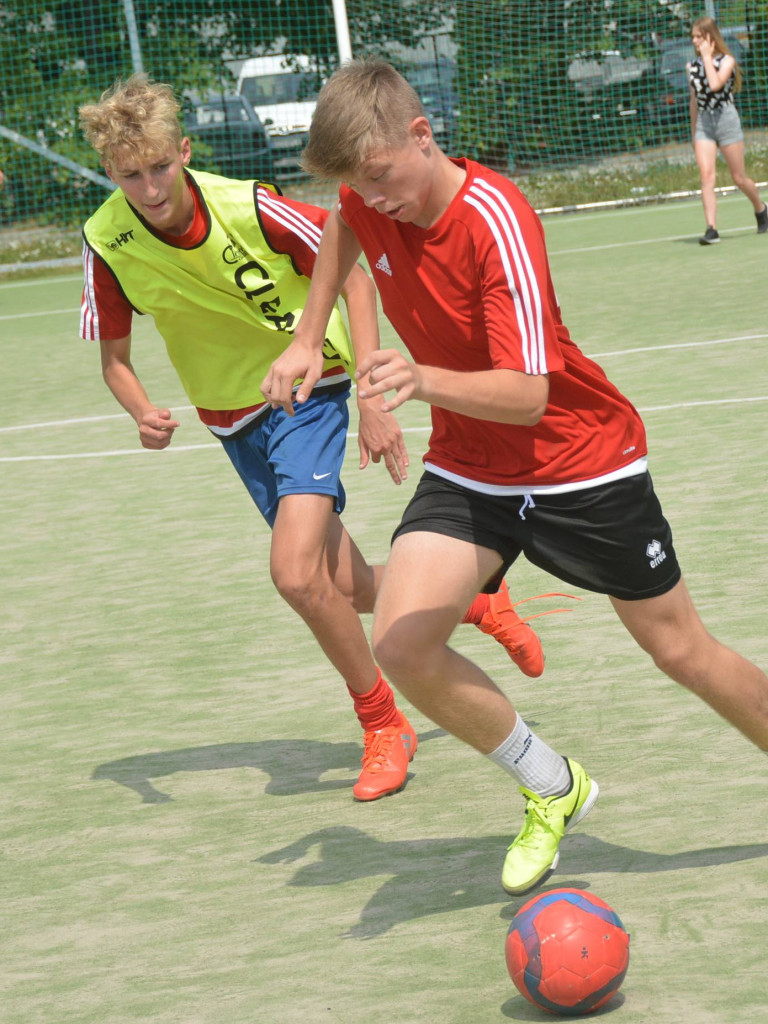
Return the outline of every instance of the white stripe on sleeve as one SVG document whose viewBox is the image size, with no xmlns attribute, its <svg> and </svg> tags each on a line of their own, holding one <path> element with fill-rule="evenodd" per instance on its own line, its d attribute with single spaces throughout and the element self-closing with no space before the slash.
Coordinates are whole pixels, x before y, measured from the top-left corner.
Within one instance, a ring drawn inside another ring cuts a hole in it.
<svg viewBox="0 0 768 1024">
<path fill-rule="evenodd" d="M 100 329 L 94 282 L 94 254 L 84 242 L 83 249 L 83 260 L 84 286 L 81 306 L 80 327 L 80 336 L 87 340 L 100 341 Z"/>
<path fill-rule="evenodd" d="M 277 222 L 281 224 L 303 241 L 316 255 L 322 233 L 321 229 L 301 213 L 279 201 L 272 192 L 266 189 L 258 189 L 259 210 L 267 213 Z"/>
<path fill-rule="evenodd" d="M 547 374 L 546 352 L 543 327 L 541 294 L 518 220 L 507 198 L 497 189 L 482 179 L 477 179 L 465 197 L 465 201 L 476 208 L 488 225 L 497 244 L 516 312 L 521 336 L 526 372 Z"/>
</svg>

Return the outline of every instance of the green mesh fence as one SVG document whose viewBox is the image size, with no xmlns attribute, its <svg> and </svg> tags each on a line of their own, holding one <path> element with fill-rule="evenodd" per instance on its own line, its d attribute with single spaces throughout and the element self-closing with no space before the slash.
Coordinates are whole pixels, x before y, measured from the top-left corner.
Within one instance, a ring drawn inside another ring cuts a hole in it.
<svg viewBox="0 0 768 1024">
<path fill-rule="evenodd" d="M 183 100 L 185 128 L 193 140 L 194 166 L 236 176 L 272 178 L 288 190 L 305 188 L 298 162 L 318 87 L 343 55 L 383 54 L 405 72 L 421 95 L 439 141 L 452 153 L 474 156 L 519 178 L 566 169 L 593 200 L 601 168 L 630 158 L 635 164 L 682 161 L 692 166 L 685 63 L 693 52 L 687 39 L 691 18 L 714 12 L 745 74 L 738 103 L 751 146 L 766 146 L 768 119 L 768 3 L 737 2 L 702 5 L 634 0 L 411 0 L 129 0 L 0 0 L 0 165 L 7 179 L 0 193 L 0 239 L 23 228 L 77 226 L 104 198 L 109 184 L 77 128 L 77 106 L 96 97 L 117 78 L 138 69 L 172 85 Z M 580 180 L 572 170 L 587 166 Z"/>
</svg>

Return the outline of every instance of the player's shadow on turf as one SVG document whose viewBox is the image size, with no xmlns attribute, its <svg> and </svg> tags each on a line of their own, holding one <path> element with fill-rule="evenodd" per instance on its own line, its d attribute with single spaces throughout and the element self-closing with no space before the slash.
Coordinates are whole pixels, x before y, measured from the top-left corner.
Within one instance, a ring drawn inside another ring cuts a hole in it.
<svg viewBox="0 0 768 1024">
<path fill-rule="evenodd" d="M 244 768 L 255 768 L 271 777 L 263 792 L 276 797 L 339 789 L 351 789 L 359 773 L 362 743 L 348 742 L 337 743 L 302 739 L 281 739 L 241 743 L 202 746 L 131 756 L 96 766 L 92 779 L 107 779 L 134 791 L 141 797 L 143 803 L 165 803 L 173 799 L 170 795 L 157 789 L 151 781 L 178 773 Z M 322 775 L 329 771 L 350 769 L 350 779 L 322 780 Z M 420 743 L 445 735 L 439 728 L 418 735 Z"/>
<path fill-rule="evenodd" d="M 381 841 L 356 828 L 341 826 L 317 830 L 286 846 L 258 857 L 257 862 L 267 864 L 290 863 L 304 859 L 313 851 L 313 860 L 300 866 L 287 884 L 298 887 L 325 886 L 380 875 L 388 877 L 362 910 L 359 921 L 350 927 L 344 937 L 366 939 L 382 935 L 398 924 L 418 918 L 484 905 L 504 904 L 499 916 L 510 919 L 529 896 L 518 897 L 511 903 L 501 890 L 499 877 L 503 857 L 510 835 L 391 841 Z M 619 846 L 584 834 L 567 837 L 562 845 L 559 878 L 607 872 L 632 872 L 640 874 L 703 868 L 768 856 L 768 843 L 714 847 L 669 854 L 656 853 Z M 569 881 L 571 887 L 589 888 L 589 882 Z"/>
</svg>

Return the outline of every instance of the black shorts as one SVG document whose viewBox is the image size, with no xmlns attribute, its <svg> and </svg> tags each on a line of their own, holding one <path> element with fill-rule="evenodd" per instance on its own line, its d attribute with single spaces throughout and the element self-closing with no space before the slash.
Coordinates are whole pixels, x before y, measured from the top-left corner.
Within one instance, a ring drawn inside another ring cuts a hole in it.
<svg viewBox="0 0 768 1024">
<path fill-rule="evenodd" d="M 682 577 L 673 545 L 671 529 L 663 514 L 648 472 L 598 486 L 557 494 L 494 496 L 470 490 L 427 471 L 422 477 L 392 539 L 407 532 L 434 532 L 497 551 L 504 565 L 485 587 L 485 592 L 495 592 L 503 577 L 521 553 L 532 563 L 568 584 L 625 600 L 639 600 L 667 593 Z"/>
</svg>

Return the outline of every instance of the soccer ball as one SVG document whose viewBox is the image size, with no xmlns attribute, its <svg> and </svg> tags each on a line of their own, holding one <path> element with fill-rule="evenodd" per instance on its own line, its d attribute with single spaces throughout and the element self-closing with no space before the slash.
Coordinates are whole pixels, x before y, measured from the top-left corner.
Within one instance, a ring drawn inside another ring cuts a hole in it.
<svg viewBox="0 0 768 1024">
<path fill-rule="evenodd" d="M 581 890 L 561 888 L 538 895 L 521 907 L 511 923 L 506 940 L 506 960 L 509 973 L 517 989 L 532 1003 L 554 1014 L 577 1015 L 591 1012 L 607 1003 L 617 992 L 626 974 L 629 960 L 629 937 L 618 915 L 602 899 Z"/>
</svg>

